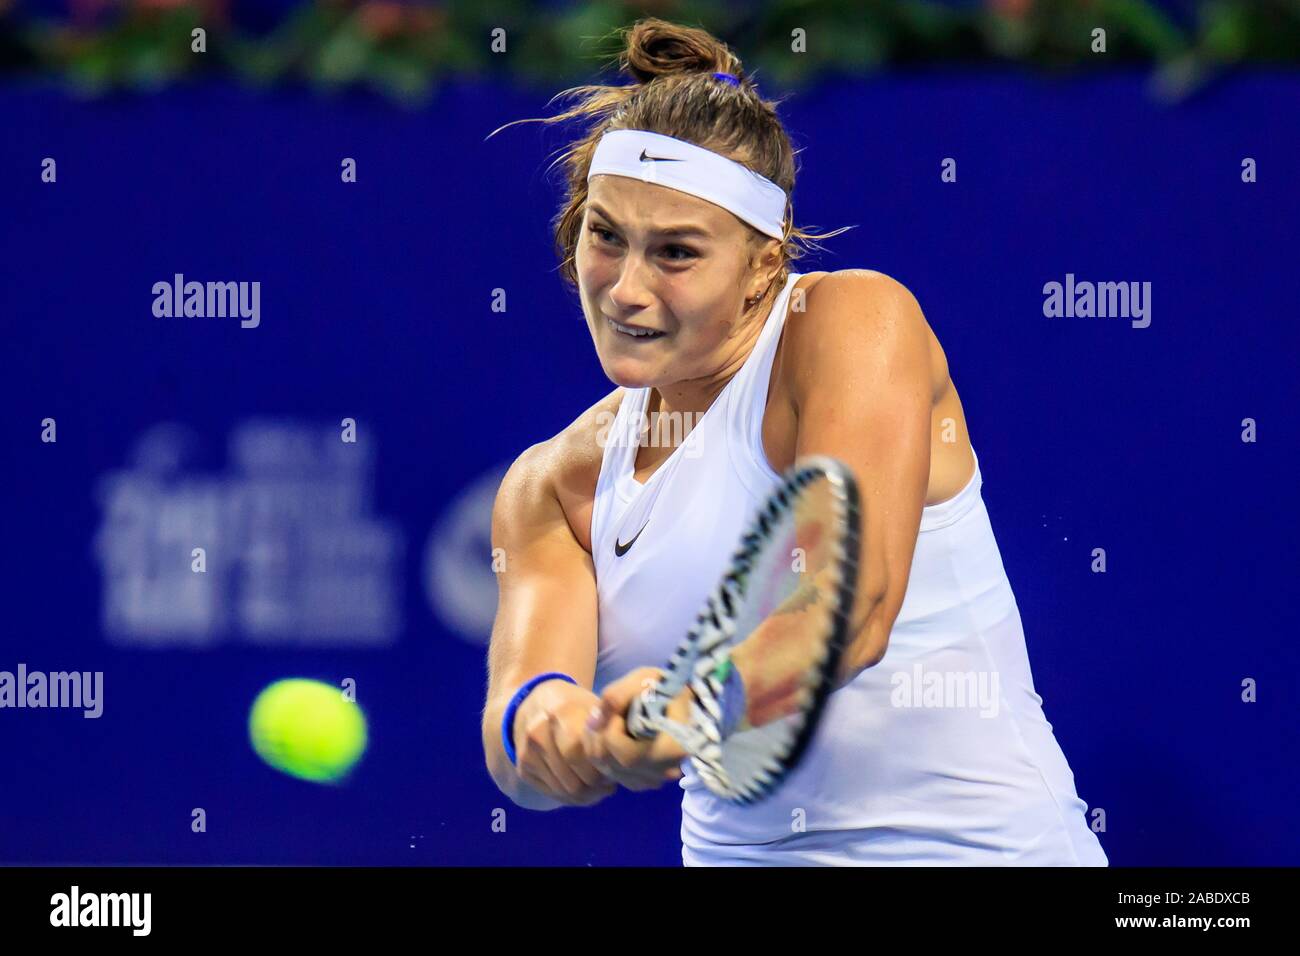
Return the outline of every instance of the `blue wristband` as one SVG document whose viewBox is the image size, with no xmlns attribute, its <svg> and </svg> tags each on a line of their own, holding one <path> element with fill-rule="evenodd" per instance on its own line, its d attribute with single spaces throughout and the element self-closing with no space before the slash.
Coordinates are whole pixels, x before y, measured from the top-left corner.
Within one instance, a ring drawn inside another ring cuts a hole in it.
<svg viewBox="0 0 1300 956">
<path fill-rule="evenodd" d="M 561 679 L 576 685 L 576 681 L 568 675 L 560 672 L 546 672 L 532 678 L 521 686 L 512 697 L 506 709 L 502 723 L 502 738 L 505 752 L 513 765 L 517 765 L 516 752 L 513 742 L 513 723 L 518 709 L 527 695 L 539 684 L 545 681 L 553 679 Z"/>
</svg>

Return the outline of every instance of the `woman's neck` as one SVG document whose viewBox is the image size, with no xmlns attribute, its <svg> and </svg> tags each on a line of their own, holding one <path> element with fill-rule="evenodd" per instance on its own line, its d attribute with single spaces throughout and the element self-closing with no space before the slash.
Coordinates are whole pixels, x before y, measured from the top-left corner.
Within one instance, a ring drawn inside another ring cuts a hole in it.
<svg viewBox="0 0 1300 956">
<path fill-rule="evenodd" d="M 666 385 L 652 387 L 646 409 L 646 415 L 657 413 L 662 417 L 677 415 L 695 422 L 707 411 L 733 377 L 738 373 L 752 353 L 767 322 L 765 316 L 749 323 L 749 330 L 717 371 L 703 377 L 684 380 Z"/>
</svg>

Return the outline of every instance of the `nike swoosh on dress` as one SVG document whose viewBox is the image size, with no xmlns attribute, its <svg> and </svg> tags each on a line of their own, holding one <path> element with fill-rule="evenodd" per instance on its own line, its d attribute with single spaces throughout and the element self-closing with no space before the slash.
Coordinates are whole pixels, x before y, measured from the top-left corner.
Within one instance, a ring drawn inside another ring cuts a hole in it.
<svg viewBox="0 0 1300 956">
<path fill-rule="evenodd" d="M 615 555 L 620 558 L 629 551 L 640 535 L 645 530 L 646 524 L 642 528 L 626 545 L 621 544 L 616 537 L 615 542 Z"/>
</svg>

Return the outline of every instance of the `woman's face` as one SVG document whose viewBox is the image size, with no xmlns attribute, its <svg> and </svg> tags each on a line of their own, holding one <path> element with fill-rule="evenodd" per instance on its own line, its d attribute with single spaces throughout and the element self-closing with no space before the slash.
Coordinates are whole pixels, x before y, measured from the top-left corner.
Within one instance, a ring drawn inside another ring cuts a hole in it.
<svg viewBox="0 0 1300 956">
<path fill-rule="evenodd" d="M 605 375 L 624 387 L 658 386 L 711 376 L 727 366 L 746 341 L 753 315 L 742 323 L 745 299 L 761 293 L 772 273 L 759 274 L 750 264 L 754 249 L 747 226 L 724 208 L 674 189 L 621 176 L 599 175 L 592 178 L 575 255 L 575 267 L 583 310 Z"/>
</svg>

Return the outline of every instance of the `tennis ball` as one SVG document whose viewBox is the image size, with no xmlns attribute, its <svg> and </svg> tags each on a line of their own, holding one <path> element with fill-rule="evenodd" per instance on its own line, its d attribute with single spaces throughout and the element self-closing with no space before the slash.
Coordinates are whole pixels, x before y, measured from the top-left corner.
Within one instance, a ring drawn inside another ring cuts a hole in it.
<svg viewBox="0 0 1300 956">
<path fill-rule="evenodd" d="M 367 745 L 367 726 L 364 714 L 356 703 L 345 698 L 339 688 L 316 680 L 293 678 L 273 682 L 257 696 L 250 711 L 249 732 L 253 750 L 269 765 L 291 776 L 318 783 L 336 783 L 346 776 L 362 755 Z"/>
</svg>

